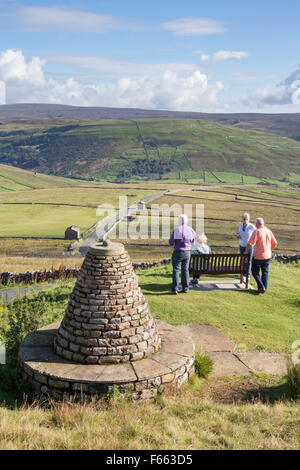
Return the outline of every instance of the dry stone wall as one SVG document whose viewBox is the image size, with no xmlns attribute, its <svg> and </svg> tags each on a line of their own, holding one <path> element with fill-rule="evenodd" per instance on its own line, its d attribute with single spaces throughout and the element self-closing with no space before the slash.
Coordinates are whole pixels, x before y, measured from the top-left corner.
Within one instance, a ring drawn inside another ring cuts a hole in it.
<svg viewBox="0 0 300 470">
<path fill-rule="evenodd" d="M 21 273 L 5 272 L 0 272 L 0 285 L 6 285 L 12 283 L 26 283 L 26 284 L 38 282 L 44 282 L 52 280 L 59 280 L 73 278 L 77 278 L 80 268 L 67 268 L 62 265 L 59 269 L 47 270 L 29 271 Z M 148 269 L 156 266 L 169 264 L 171 260 L 169 259 L 164 259 L 157 262 L 144 262 L 132 263 L 133 269 Z"/>
</svg>

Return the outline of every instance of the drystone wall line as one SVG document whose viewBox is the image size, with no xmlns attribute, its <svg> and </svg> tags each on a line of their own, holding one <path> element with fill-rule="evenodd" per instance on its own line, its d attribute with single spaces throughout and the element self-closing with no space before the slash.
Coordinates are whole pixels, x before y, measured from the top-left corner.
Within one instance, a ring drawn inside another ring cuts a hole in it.
<svg viewBox="0 0 300 470">
<path fill-rule="evenodd" d="M 75 207 L 94 208 L 94 209 L 98 207 L 99 206 L 91 205 L 74 204 L 62 203 L 34 202 L 0 202 L 1 205 L 32 205 L 51 206 L 58 206 Z"/>
<path fill-rule="evenodd" d="M 28 271 L 23 273 L 0 272 L 0 285 L 14 284 L 23 283 L 27 284 L 39 282 L 45 282 L 51 280 L 59 280 L 66 279 L 77 278 L 80 268 L 66 268 L 62 265 L 59 269 L 51 270 Z M 145 270 L 156 266 L 169 264 L 171 260 L 169 259 L 164 259 L 158 262 L 150 262 L 132 263 L 133 269 L 140 269 Z"/>
<path fill-rule="evenodd" d="M 54 270 L 49 270 L 29 271 L 22 273 L 0 272 L 0 285 L 16 284 L 20 283 L 31 284 L 29 283 L 43 282 L 51 280 L 56 280 L 77 278 L 79 270 L 79 268 L 66 268 L 62 266 L 58 269 Z M 134 269 L 140 269 L 145 270 L 162 265 L 168 265 L 171 261 L 170 257 L 160 261 L 148 262 L 132 263 Z M 294 262 L 298 264 L 298 260 L 300 260 L 300 253 L 290 255 L 288 254 L 277 254 L 273 256 L 273 259 L 280 263 L 286 264 Z"/>
<path fill-rule="evenodd" d="M 290 255 L 286 254 L 287 255 L 278 254 L 274 255 L 273 258 L 274 259 L 280 263 L 285 263 L 283 264 L 296 262 L 298 265 L 298 260 L 300 260 L 300 254 L 298 253 L 294 255 Z"/>
</svg>

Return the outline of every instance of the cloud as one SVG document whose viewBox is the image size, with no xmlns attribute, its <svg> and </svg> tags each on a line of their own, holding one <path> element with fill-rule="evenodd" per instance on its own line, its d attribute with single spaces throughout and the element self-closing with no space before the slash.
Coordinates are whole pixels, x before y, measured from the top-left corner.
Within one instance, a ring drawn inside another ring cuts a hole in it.
<svg viewBox="0 0 300 470">
<path fill-rule="evenodd" d="M 54 31 L 92 33 L 104 33 L 111 30 L 138 30 L 143 29 L 142 24 L 130 19 L 125 19 L 107 15 L 100 14 L 54 6 L 26 6 L 15 9 L 15 17 L 17 21 L 25 31 L 36 32 L 47 32 Z"/>
<path fill-rule="evenodd" d="M 300 104 L 300 68 L 294 72 L 286 79 L 275 86 L 270 86 L 263 88 L 258 89 L 251 93 L 243 95 L 242 100 L 244 104 L 248 106 L 262 108 L 266 106 L 272 106 L 294 104 Z"/>
<path fill-rule="evenodd" d="M 5 82 L 1 80 L 0 81 L 0 105 L 5 104 L 6 102 L 6 91 Z"/>
<path fill-rule="evenodd" d="M 57 56 L 51 56 L 46 59 L 48 63 L 69 65 L 77 72 L 91 74 L 101 74 L 102 77 L 108 77 L 115 78 L 124 76 L 124 73 L 130 73 L 130 76 L 154 75 L 158 73 L 163 73 L 166 69 L 178 73 L 191 73 L 197 70 L 197 66 L 193 64 L 177 63 L 161 63 L 157 64 L 145 63 L 139 63 L 128 61 L 122 61 L 100 56 L 71 56 L 59 55 Z"/>
<path fill-rule="evenodd" d="M 202 62 L 210 62 L 208 61 L 217 62 L 222 61 L 230 59 L 240 59 L 245 58 L 249 56 L 249 53 L 244 51 L 234 51 L 222 50 L 217 52 L 212 55 L 202 54 L 200 58 Z"/>
<path fill-rule="evenodd" d="M 42 71 L 42 65 L 46 62 L 38 57 L 33 57 L 27 64 L 25 59 L 20 50 L 15 50 L 9 49 L 0 53 L 0 77 L 4 82 L 12 80 L 20 80 L 24 82 L 28 82 L 34 85 L 44 84 L 44 75 Z"/>
<path fill-rule="evenodd" d="M 223 50 L 221 51 L 215 52 L 213 56 L 214 60 L 219 61 L 221 61 L 231 59 L 233 58 L 238 59 L 244 58 L 249 56 L 248 52 L 242 51 L 230 51 Z"/>
<path fill-rule="evenodd" d="M 250 82 L 259 81 L 264 81 L 264 82 L 273 80 L 275 79 L 275 75 L 270 74 L 262 75 L 255 75 L 251 73 L 243 71 L 237 70 L 230 73 L 230 78 L 231 78 L 236 81 L 244 82 L 246 81 Z"/>
<path fill-rule="evenodd" d="M 207 18 L 192 18 L 182 18 L 164 23 L 163 22 L 162 28 L 168 31 L 170 31 L 177 36 L 207 35 L 219 33 L 223 33 L 225 30 L 223 23 L 219 22 L 219 21 Z"/>
<path fill-rule="evenodd" d="M 188 111 L 204 111 L 209 112 L 222 110 L 218 100 L 224 86 L 221 82 L 210 83 L 208 76 L 199 70 L 189 69 L 185 70 L 179 66 L 177 70 L 166 69 L 160 64 L 150 72 L 150 66 L 143 71 L 137 66 L 138 73 L 134 76 L 127 73 L 123 70 L 123 75 L 117 66 L 117 76 L 116 80 L 106 81 L 99 75 L 94 75 L 94 83 L 90 84 L 80 83 L 79 79 L 74 77 L 54 78 L 44 73 L 43 68 L 45 61 L 36 56 L 27 62 L 20 50 L 8 50 L 0 53 L 0 84 L 5 83 L 0 88 L 0 100 L 4 101 L 6 96 L 5 104 L 16 103 L 53 103 L 86 106 L 131 107 Z"/>
<path fill-rule="evenodd" d="M 205 54 L 201 54 L 201 61 L 204 62 L 208 62 L 210 59 L 210 55 Z"/>
</svg>

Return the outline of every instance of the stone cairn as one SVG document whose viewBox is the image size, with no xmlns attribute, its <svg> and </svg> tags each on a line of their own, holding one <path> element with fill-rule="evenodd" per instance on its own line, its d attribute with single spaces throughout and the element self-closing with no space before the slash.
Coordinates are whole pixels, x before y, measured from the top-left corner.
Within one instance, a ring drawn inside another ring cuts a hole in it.
<svg viewBox="0 0 300 470">
<path fill-rule="evenodd" d="M 19 360 L 22 377 L 38 394 L 46 395 L 58 400 L 102 398 L 115 387 L 122 393 L 130 393 L 133 399 L 149 399 L 170 387 L 179 387 L 190 379 L 194 369 L 194 345 L 191 339 L 175 327 L 159 321 L 154 322 L 149 310 L 148 304 L 138 285 L 138 281 L 127 253 L 122 244 L 105 242 L 95 244 L 90 247 L 79 273 L 62 322 L 48 325 L 28 335 L 22 342 L 19 352 Z"/>
<path fill-rule="evenodd" d="M 158 351 L 160 344 L 160 339 L 146 299 L 139 288 L 137 278 L 128 255 L 122 244 L 107 241 L 90 248 L 80 271 L 66 311 L 55 341 L 55 351 L 60 357 L 80 363 L 93 364 L 120 363 L 142 359 Z"/>
</svg>

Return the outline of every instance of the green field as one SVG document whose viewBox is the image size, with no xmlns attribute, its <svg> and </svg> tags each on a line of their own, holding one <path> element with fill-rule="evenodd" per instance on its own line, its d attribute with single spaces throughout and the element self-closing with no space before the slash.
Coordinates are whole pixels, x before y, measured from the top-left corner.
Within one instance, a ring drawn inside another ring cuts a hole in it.
<svg viewBox="0 0 300 470">
<path fill-rule="evenodd" d="M 195 230 L 199 221 L 196 217 L 196 205 L 203 205 L 204 211 L 204 223 L 203 228 L 208 238 L 208 242 L 216 252 L 232 251 L 228 248 L 238 249 L 238 243 L 234 235 L 241 221 L 242 214 L 246 212 L 250 213 L 251 222 L 255 223 L 256 217 L 263 217 L 267 226 L 273 231 L 278 242 L 278 246 L 275 252 L 291 252 L 300 250 L 299 220 L 300 208 L 300 190 L 287 188 L 280 189 L 272 187 L 267 189 L 258 185 L 246 187 L 242 185 L 228 186 L 220 184 L 216 187 L 204 186 L 181 186 L 180 191 L 163 195 L 152 203 L 178 210 L 175 212 L 170 210 L 170 231 L 177 222 L 177 215 L 188 210 L 189 205 L 192 209 L 192 217 L 189 221 Z M 155 222 L 159 228 L 159 238 L 151 239 L 151 221 L 150 217 L 152 202 L 147 204 L 148 216 L 138 215 L 136 232 L 141 232 L 140 238 L 135 240 L 121 238 L 125 242 L 136 243 L 136 250 L 129 246 L 129 250 L 140 256 L 142 252 L 141 244 L 150 243 L 157 252 L 161 252 L 164 257 L 168 257 L 170 252 L 168 248 L 158 247 L 156 245 L 168 243 L 169 236 L 162 238 L 162 225 L 167 222 L 168 212 L 158 214 L 154 208 Z M 147 249 L 152 257 L 151 249 L 144 246 L 145 258 L 147 257 Z M 121 231 L 126 222 L 122 222 L 120 227 L 117 231 L 117 237 Z M 130 234 L 130 223 L 127 223 L 128 233 Z"/>
<path fill-rule="evenodd" d="M 102 217 L 95 214 L 98 206 L 112 204 L 117 210 L 119 205 L 119 196 L 126 196 L 129 204 L 167 189 L 176 189 L 175 193 L 167 194 L 155 200 L 153 204 L 179 205 L 179 212 L 184 212 L 184 204 L 192 205 L 193 211 L 192 225 L 196 228 L 195 207 L 201 203 L 204 207 L 204 230 L 208 237 L 210 244 L 214 246 L 238 247 L 234 234 L 240 222 L 243 212 L 249 212 L 253 222 L 258 215 L 264 217 L 266 224 L 274 233 L 278 241 L 277 252 L 299 250 L 300 244 L 299 229 L 300 191 L 293 188 L 255 185 L 228 185 L 220 184 L 194 185 L 180 184 L 170 185 L 166 183 L 160 184 L 94 185 L 94 184 L 71 187 L 41 189 L 16 191 L 8 191 L 0 193 L 0 237 L 50 237 L 63 238 L 66 227 L 73 225 L 79 226 L 82 233 Z M 158 240 L 150 239 L 150 217 L 149 220 L 149 238 L 133 240 L 130 237 L 123 242 L 136 243 L 166 244 L 169 239 L 162 238 L 161 226 L 163 220 L 161 216 L 157 221 L 160 228 Z M 13 251 L 14 246 L 4 241 L 0 245 L 0 254 L 26 254 L 26 249 Z M 169 249 L 162 247 L 152 252 L 151 257 L 169 257 Z M 147 258 L 147 247 L 139 248 L 138 258 Z M 171 213 L 171 231 L 177 216 Z M 138 225 L 146 219 L 138 215 Z M 151 201 L 147 206 L 150 216 Z M 34 247 L 31 242 L 29 254 Z M 41 252 L 50 253 L 47 248 Z M 23 241 L 24 248 L 28 241 Z"/>
<path fill-rule="evenodd" d="M 82 232 L 86 230 L 101 218 L 96 215 L 97 206 L 111 204 L 118 209 L 119 205 L 119 196 L 123 195 L 128 197 L 128 204 L 142 199 L 149 194 L 156 192 L 150 189 L 137 188 L 131 189 L 106 186 L 105 188 L 91 186 L 89 187 L 70 187 L 51 189 L 18 191 L 12 192 L 4 192 L 0 194 L 0 218 L 1 222 L 0 231 L 0 236 L 7 237 L 57 237 L 62 238 L 67 227 L 71 225 L 79 226 Z"/>
</svg>

